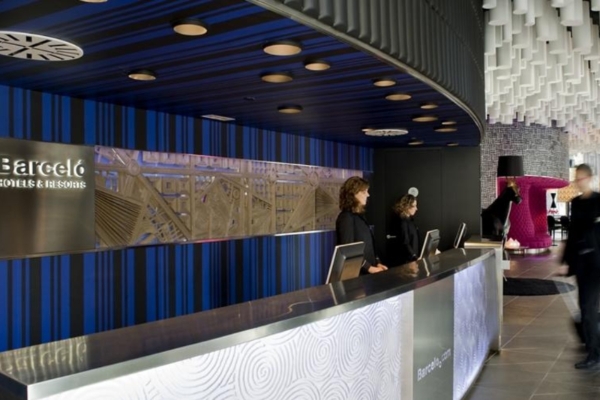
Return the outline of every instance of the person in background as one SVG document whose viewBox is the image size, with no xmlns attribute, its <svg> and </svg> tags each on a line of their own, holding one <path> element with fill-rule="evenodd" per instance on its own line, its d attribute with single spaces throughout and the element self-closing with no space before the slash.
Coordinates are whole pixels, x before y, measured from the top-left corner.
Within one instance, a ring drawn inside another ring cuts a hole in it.
<svg viewBox="0 0 600 400">
<path fill-rule="evenodd" d="M 417 201 L 416 197 L 410 194 L 406 194 L 397 200 L 393 207 L 394 214 L 394 219 L 392 225 L 392 234 L 396 237 L 394 247 L 395 251 L 393 256 L 394 266 L 403 265 L 418 259 L 419 247 L 419 234 L 418 229 L 414 221 L 414 216 L 417 211 Z"/>
<path fill-rule="evenodd" d="M 562 261 L 568 265 L 568 275 L 576 275 L 579 292 L 579 304 L 581 312 L 581 332 L 588 354 L 585 360 L 574 365 L 576 369 L 600 369 L 600 347 L 598 327 L 598 316 L 600 293 L 600 195 L 592 190 L 591 183 L 593 175 L 590 167 L 584 163 L 576 167 L 576 185 L 582 194 L 571 201 L 572 209 L 570 229 Z"/>
<path fill-rule="evenodd" d="M 360 242 L 364 242 L 365 247 L 364 250 L 365 262 L 361 271 L 362 274 L 383 272 L 388 269 L 385 265 L 381 264 L 377 256 L 375 251 L 373 234 L 367 221 L 364 215 L 365 209 L 369 195 L 369 183 L 361 177 L 354 176 L 348 179 L 342 186 L 339 193 L 339 207 L 341 211 L 336 220 L 336 233 L 338 245 Z"/>
</svg>

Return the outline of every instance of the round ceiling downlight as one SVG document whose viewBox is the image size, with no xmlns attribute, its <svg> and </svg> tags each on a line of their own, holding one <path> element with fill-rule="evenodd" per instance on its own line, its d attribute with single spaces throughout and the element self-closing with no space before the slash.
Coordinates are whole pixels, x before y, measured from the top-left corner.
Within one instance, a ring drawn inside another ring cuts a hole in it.
<svg viewBox="0 0 600 400">
<path fill-rule="evenodd" d="M 411 119 L 415 122 L 430 122 L 437 121 L 437 116 L 431 115 L 419 115 L 421 116 L 416 116 Z"/>
<path fill-rule="evenodd" d="M 413 138 L 412 140 L 408 142 L 408 145 L 411 146 L 418 146 L 424 144 L 424 141 Z"/>
<path fill-rule="evenodd" d="M 429 110 L 438 108 L 438 105 L 434 103 L 428 102 L 429 103 L 425 103 L 421 104 L 420 108 L 425 110 Z"/>
<path fill-rule="evenodd" d="M 440 126 L 442 127 L 435 128 L 435 131 L 439 133 L 447 133 L 456 132 L 457 130 L 457 128 L 452 126 Z"/>
<path fill-rule="evenodd" d="M 293 76 L 290 74 L 286 72 L 266 72 L 268 73 L 261 74 L 261 78 L 264 82 L 273 83 L 284 83 L 289 82 L 293 80 Z"/>
<path fill-rule="evenodd" d="M 69 61 L 77 59 L 83 56 L 83 50 L 79 47 L 71 43 L 58 39 L 46 36 L 21 32 L 7 31 L 0 31 L 0 55 L 28 60 L 45 61 Z"/>
<path fill-rule="evenodd" d="M 394 79 L 390 78 L 378 78 L 373 80 L 373 85 L 379 87 L 388 87 L 393 86 L 397 83 L 396 82 Z"/>
<path fill-rule="evenodd" d="M 304 65 L 307 70 L 316 71 L 323 71 L 328 70 L 331 66 L 327 61 L 315 59 L 313 59 L 305 61 Z"/>
<path fill-rule="evenodd" d="M 386 137 L 395 136 L 399 136 L 408 134 L 408 130 L 407 129 L 399 128 L 393 128 L 391 129 L 378 129 L 367 131 L 365 131 L 365 134 L 369 136 Z"/>
<path fill-rule="evenodd" d="M 303 110 L 302 106 L 296 105 L 284 105 L 278 107 L 278 111 L 281 113 L 286 114 L 297 114 L 302 112 Z"/>
<path fill-rule="evenodd" d="M 456 125 L 457 123 L 456 121 L 450 120 L 446 120 L 448 121 L 444 121 L 440 124 L 445 125 Z"/>
<path fill-rule="evenodd" d="M 205 35 L 208 31 L 207 26 L 201 20 L 192 18 L 182 19 L 173 21 L 172 24 L 173 30 L 177 33 L 181 35 L 188 36 L 200 36 Z"/>
<path fill-rule="evenodd" d="M 455 147 L 459 146 L 459 143 L 457 142 L 451 142 L 446 144 L 448 145 L 446 146 L 451 147 Z"/>
<path fill-rule="evenodd" d="M 411 95 L 404 93 L 391 93 L 385 96 L 386 99 L 392 101 L 405 101 L 411 99 L 412 97 Z"/>
<path fill-rule="evenodd" d="M 265 53 L 276 56 L 288 56 L 295 55 L 301 52 L 302 48 L 300 44 L 296 42 L 290 41 L 278 41 L 276 42 L 271 42 L 264 45 L 263 50 Z"/>
<path fill-rule="evenodd" d="M 152 81 L 156 79 L 156 75 L 153 71 L 146 69 L 135 69 L 137 70 L 133 70 L 128 73 L 128 77 L 134 80 L 141 81 Z"/>
</svg>

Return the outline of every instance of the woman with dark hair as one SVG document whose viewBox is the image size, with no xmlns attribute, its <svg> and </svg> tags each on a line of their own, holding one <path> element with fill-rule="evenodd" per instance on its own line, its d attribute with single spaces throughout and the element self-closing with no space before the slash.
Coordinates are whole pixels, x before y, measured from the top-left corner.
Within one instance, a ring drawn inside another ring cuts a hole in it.
<svg viewBox="0 0 600 400">
<path fill-rule="evenodd" d="M 417 210 L 417 201 L 416 197 L 410 194 L 406 194 L 397 200 L 393 208 L 394 214 L 394 219 L 392 225 L 392 229 L 393 235 L 397 237 L 394 242 L 394 249 L 392 257 L 393 261 L 393 266 L 403 265 L 418 259 L 419 247 L 419 234 L 417 226 L 414 222 L 413 218 Z"/>
<path fill-rule="evenodd" d="M 367 181 L 362 178 L 356 176 L 350 178 L 344 183 L 340 189 L 339 198 L 339 205 L 341 212 L 338 216 L 336 223 L 337 245 L 359 242 L 364 242 L 365 246 L 364 250 L 365 262 L 361 272 L 362 274 L 371 273 L 377 273 L 388 269 L 385 265 L 381 264 L 375 253 L 373 234 L 367 221 L 364 216 L 365 209 L 367 201 L 369 185 Z"/>
</svg>

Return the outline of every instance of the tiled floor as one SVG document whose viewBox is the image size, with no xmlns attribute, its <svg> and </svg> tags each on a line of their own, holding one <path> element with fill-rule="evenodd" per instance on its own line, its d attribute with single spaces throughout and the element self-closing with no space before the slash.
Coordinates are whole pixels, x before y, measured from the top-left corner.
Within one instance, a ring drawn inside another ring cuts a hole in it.
<svg viewBox="0 0 600 400">
<path fill-rule="evenodd" d="M 531 297 L 504 297 L 504 321 L 502 333 L 503 348 L 500 354 L 490 358 L 477 382 L 466 398 L 470 400 L 494 400 L 498 399 L 519 400 L 600 400 L 600 372 L 578 371 L 573 368 L 574 363 L 586 357 L 572 327 L 575 302 L 575 291 L 563 295 Z M 515 257 L 507 276 L 516 276 L 538 278 L 552 278 L 558 270 L 558 251 L 554 251 L 551 255 Z"/>
</svg>

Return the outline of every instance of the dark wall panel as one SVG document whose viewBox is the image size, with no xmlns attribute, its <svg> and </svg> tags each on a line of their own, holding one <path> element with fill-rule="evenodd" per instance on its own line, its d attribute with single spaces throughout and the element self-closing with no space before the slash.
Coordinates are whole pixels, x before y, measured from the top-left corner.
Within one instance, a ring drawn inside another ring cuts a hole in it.
<svg viewBox="0 0 600 400">
<path fill-rule="evenodd" d="M 419 191 L 416 220 L 422 239 L 427 230 L 439 229 L 441 234 L 440 249 L 445 250 L 452 246 L 460 222 L 467 223 L 469 234 L 479 234 L 480 196 L 480 169 L 479 164 L 480 148 L 466 148 L 446 149 L 416 149 L 412 150 L 402 149 L 378 150 L 375 154 L 375 165 L 371 203 L 369 207 L 369 218 L 375 226 L 376 244 L 384 261 L 388 252 L 386 235 L 390 233 L 389 226 L 393 214 L 391 208 L 397 198 L 407 193 L 409 188 L 416 187 Z"/>
<path fill-rule="evenodd" d="M 0 351 L 162 319 L 287 292 L 323 283 L 335 241 L 333 232 L 315 234 L 256 238 L 242 240 L 183 245 L 168 245 L 58 256 L 0 261 Z M 181 152 L 372 171 L 372 150 L 364 148 L 228 124 L 130 108 L 0 86 L 0 136 L 24 139 L 92 145 L 97 144 L 134 149 Z"/>
<path fill-rule="evenodd" d="M 357 39 L 368 47 L 380 50 L 414 69 L 419 73 L 431 79 L 463 102 L 473 111 L 482 127 L 485 121 L 484 66 L 483 52 L 484 34 L 484 18 L 480 0 L 347 0 L 342 7 L 339 0 L 249 0 L 254 3 L 269 7 L 284 14 L 290 14 L 290 9 L 302 13 L 323 24 L 334 28 L 340 33 Z M 310 20 L 301 21 L 316 27 Z"/>
<path fill-rule="evenodd" d="M 463 148 L 461 149 L 447 149 L 442 152 L 442 195 L 441 199 L 443 219 L 440 229 L 447 233 L 442 239 L 442 244 L 448 247 L 452 245 L 460 223 L 464 221 L 467 225 L 467 235 L 480 235 L 480 218 L 481 206 L 480 195 L 481 189 L 480 148 Z"/>
</svg>

